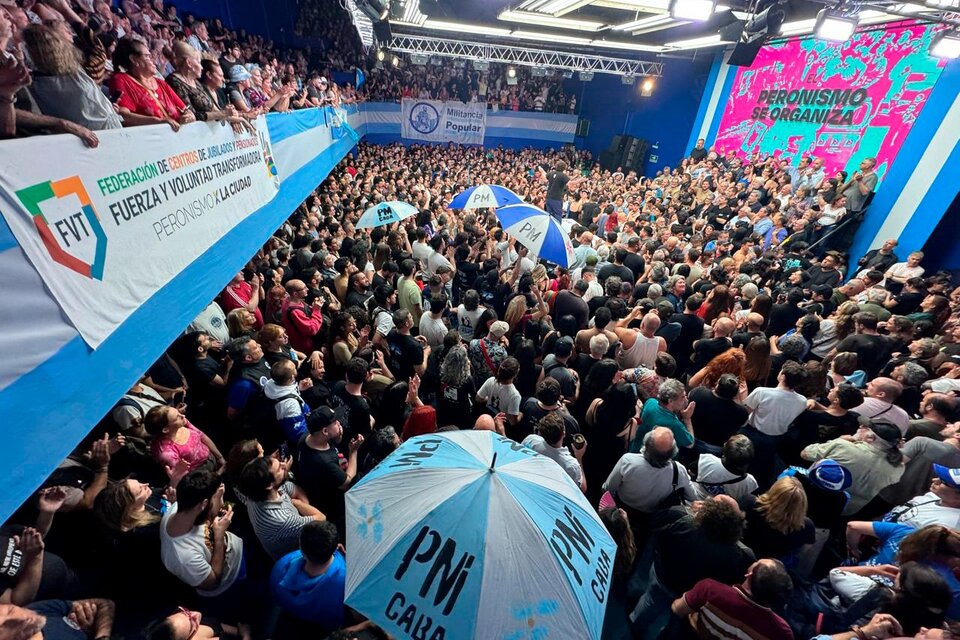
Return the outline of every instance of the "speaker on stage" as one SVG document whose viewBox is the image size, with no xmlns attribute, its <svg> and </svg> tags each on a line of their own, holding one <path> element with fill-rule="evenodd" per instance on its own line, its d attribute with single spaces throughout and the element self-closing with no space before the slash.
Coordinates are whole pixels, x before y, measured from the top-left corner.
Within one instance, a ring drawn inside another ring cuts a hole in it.
<svg viewBox="0 0 960 640">
<path fill-rule="evenodd" d="M 753 63 L 765 41 L 761 38 L 749 43 L 739 42 L 734 48 L 728 61 L 728 65 L 737 66 L 750 67 Z"/>
<path fill-rule="evenodd" d="M 385 20 L 379 20 L 373 24 L 374 33 L 378 42 L 382 45 L 388 44 L 392 39 L 392 32 L 390 26 L 389 21 Z"/>
<path fill-rule="evenodd" d="M 577 137 L 587 137 L 589 134 L 590 125 L 590 121 L 586 119 L 582 118 L 578 118 L 576 130 L 575 135 Z"/>
</svg>

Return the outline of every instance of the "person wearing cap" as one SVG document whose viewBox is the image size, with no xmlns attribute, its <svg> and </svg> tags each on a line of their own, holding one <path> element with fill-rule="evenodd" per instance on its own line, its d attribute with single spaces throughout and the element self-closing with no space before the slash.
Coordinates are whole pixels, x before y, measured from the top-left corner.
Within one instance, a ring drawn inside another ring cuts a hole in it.
<svg viewBox="0 0 960 640">
<path fill-rule="evenodd" d="M 251 87 L 252 74 L 248 71 L 244 65 L 236 64 L 230 68 L 226 78 L 230 86 L 228 91 L 228 95 L 230 102 L 237 111 L 242 115 L 248 117 L 256 117 L 260 112 L 252 106 L 246 95 L 247 90 Z"/>
<path fill-rule="evenodd" d="M 842 523 L 842 514 L 850 498 L 847 490 L 853 482 L 853 477 L 849 469 L 834 460 L 826 458 L 818 461 L 806 469 L 791 466 L 779 476 L 792 476 L 798 480 L 806 493 L 808 505 L 807 514 L 819 531 L 833 530 Z"/>
<path fill-rule="evenodd" d="M 487 335 L 472 339 L 468 346 L 468 354 L 475 386 L 479 389 L 486 380 L 496 375 L 500 365 L 508 356 L 505 337 L 509 330 L 509 326 L 505 321 L 497 320 L 490 325 Z"/>
<path fill-rule="evenodd" d="M 310 503 L 337 525 L 342 538 L 345 514 L 344 494 L 351 486 L 357 475 L 358 451 L 364 440 L 364 436 L 359 434 L 349 441 L 345 467 L 341 466 L 340 460 L 341 456 L 337 447 L 343 439 L 342 411 L 323 406 L 312 411 L 307 422 L 308 433 L 299 441 L 295 454 L 297 481 L 306 493 Z"/>
<path fill-rule="evenodd" d="M 960 528 L 960 468 L 949 468 L 935 463 L 932 467 L 933 478 L 927 493 L 915 497 L 889 511 L 882 519 L 887 522 L 895 522 L 920 528 L 930 525 L 941 525 L 955 529 Z"/>
<path fill-rule="evenodd" d="M 856 514 L 880 493 L 882 489 L 900 480 L 904 472 L 903 455 L 901 451 L 902 435 L 897 427 L 887 422 L 862 423 L 852 440 L 843 437 L 824 443 L 808 445 L 800 454 L 804 460 L 815 461 L 824 458 L 831 458 L 848 469 L 854 478 L 850 489 L 850 500 L 844 510 L 845 515 Z"/>
</svg>

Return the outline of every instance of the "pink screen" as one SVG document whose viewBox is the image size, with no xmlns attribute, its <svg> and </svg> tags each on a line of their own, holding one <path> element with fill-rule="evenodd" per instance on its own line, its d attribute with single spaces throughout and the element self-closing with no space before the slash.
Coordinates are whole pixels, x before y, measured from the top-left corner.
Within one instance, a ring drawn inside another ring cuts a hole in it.
<svg viewBox="0 0 960 640">
<path fill-rule="evenodd" d="M 760 51 L 753 66 L 737 70 L 729 100 L 723 113 L 715 143 L 718 153 L 735 150 L 738 155 L 776 154 L 795 159 L 801 153 L 823 158 L 828 176 L 841 168 L 852 172 L 864 157 L 877 157 L 877 173 L 883 177 L 904 141 L 940 74 L 944 62 L 926 54 L 935 27 L 904 24 L 891 29 L 857 33 L 850 41 L 840 44 L 819 41 L 812 37 L 766 46 Z"/>
</svg>

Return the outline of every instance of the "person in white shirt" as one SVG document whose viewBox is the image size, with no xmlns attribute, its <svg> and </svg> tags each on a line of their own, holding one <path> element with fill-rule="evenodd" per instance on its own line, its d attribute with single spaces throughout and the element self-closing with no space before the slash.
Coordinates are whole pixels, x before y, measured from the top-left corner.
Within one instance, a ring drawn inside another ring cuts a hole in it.
<svg viewBox="0 0 960 640">
<path fill-rule="evenodd" d="M 728 439 L 724 444 L 721 457 L 706 453 L 699 454 L 697 480 L 693 485 L 699 499 L 710 499 L 719 495 L 727 495 L 735 499 L 754 493 L 758 488 L 758 484 L 754 478 L 747 470 L 754 455 L 754 448 L 752 443 L 745 435 L 737 434 Z"/>
<path fill-rule="evenodd" d="M 451 272 L 455 272 L 456 270 L 452 263 L 444 254 L 447 248 L 442 236 L 436 235 L 429 241 L 430 251 L 424 264 L 424 271 L 427 276 L 431 276 L 437 272 L 439 268 L 444 267 L 449 268 Z"/>
<path fill-rule="evenodd" d="M 910 417 L 905 410 L 894 404 L 903 391 L 903 386 L 895 380 L 885 377 L 878 377 L 867 383 L 864 401 L 856 410 L 859 415 L 869 418 L 874 421 L 885 422 L 896 425 L 900 430 L 905 437 L 910 424 Z"/>
<path fill-rule="evenodd" d="M 423 315 L 420 320 L 419 327 L 419 335 L 425 338 L 431 349 L 438 349 L 441 347 L 449 329 L 442 317 L 444 312 L 447 308 L 448 303 L 448 299 L 446 295 L 441 293 L 437 296 L 431 298 L 429 313 Z"/>
<path fill-rule="evenodd" d="M 495 414 L 504 413 L 511 424 L 517 424 L 521 417 L 520 408 L 521 396 L 514 384 L 514 380 L 519 371 L 519 363 L 516 358 L 508 357 L 500 364 L 495 377 L 488 378 L 481 386 L 477 394 L 476 403 L 485 406 L 490 413 Z"/>
<path fill-rule="evenodd" d="M 644 435 L 640 453 L 628 453 L 623 455 L 614 467 L 603 486 L 604 490 L 609 492 L 619 506 L 641 513 L 651 513 L 657 510 L 661 502 L 668 497 L 674 489 L 673 477 L 676 472 L 676 490 L 682 490 L 686 500 L 692 502 L 696 497 L 687 470 L 672 459 L 679 453 L 673 434 L 668 427 L 657 427 Z"/>
<path fill-rule="evenodd" d="M 522 444 L 551 459 L 561 466 L 582 491 L 586 492 L 586 478 L 583 472 L 582 461 L 587 446 L 585 440 L 579 449 L 574 445 L 574 455 L 571 455 L 569 450 L 563 443 L 566 435 L 564 421 L 559 412 L 551 412 L 542 417 L 537 424 L 538 434 L 531 434 L 524 439 Z"/>
<path fill-rule="evenodd" d="M 459 332 L 463 341 L 468 342 L 475 337 L 475 330 L 480 317 L 487 309 L 479 304 L 479 294 L 475 289 L 469 289 L 463 296 L 462 303 L 457 307 L 456 312 Z"/>
<path fill-rule="evenodd" d="M 934 463 L 934 476 L 928 493 L 918 496 L 895 508 L 885 515 L 883 520 L 920 528 L 931 525 L 940 525 L 955 529 L 960 529 L 960 469 L 950 469 Z"/>
<path fill-rule="evenodd" d="M 793 422 L 806 408 L 806 398 L 794 390 L 806 380 L 808 374 L 801 364 L 793 361 L 786 361 L 778 377 L 778 384 L 777 388 L 759 387 L 749 394 L 745 401 L 744 405 L 750 413 L 746 425 L 741 431 L 754 443 L 755 455 L 750 467 L 750 471 L 761 486 L 768 486 L 772 483 L 777 449 L 780 440 Z"/>
<path fill-rule="evenodd" d="M 227 531 L 233 516 L 232 507 L 225 507 L 223 500 L 224 486 L 217 475 L 210 471 L 195 471 L 184 477 L 177 486 L 177 500 L 162 517 L 160 528 L 161 556 L 164 567 L 179 579 L 197 590 L 198 595 L 208 597 L 218 596 L 230 589 L 238 579 L 243 553 L 243 539 Z"/>
<path fill-rule="evenodd" d="M 906 281 L 914 277 L 921 277 L 925 270 L 919 265 L 925 255 L 921 252 L 914 252 L 909 255 L 907 261 L 897 263 L 890 267 L 885 273 L 885 278 L 882 284 L 887 288 L 898 292 Z"/>
</svg>

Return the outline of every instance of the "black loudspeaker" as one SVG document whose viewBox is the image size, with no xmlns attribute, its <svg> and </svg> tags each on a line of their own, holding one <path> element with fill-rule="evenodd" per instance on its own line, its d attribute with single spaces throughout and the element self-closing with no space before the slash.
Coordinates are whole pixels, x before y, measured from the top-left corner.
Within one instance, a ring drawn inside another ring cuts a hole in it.
<svg viewBox="0 0 960 640">
<path fill-rule="evenodd" d="M 583 118 L 578 118 L 577 125 L 575 135 L 577 137 L 586 137 L 589 135 L 590 125 L 590 121 Z"/>
<path fill-rule="evenodd" d="M 622 154 L 625 142 L 625 136 L 617 134 L 613 136 L 610 144 L 608 148 L 609 151 L 618 155 L 618 156 Z"/>
<path fill-rule="evenodd" d="M 645 161 L 648 145 L 647 141 L 640 138 L 630 137 L 629 142 L 626 146 L 620 163 L 625 172 L 633 168 L 639 172 Z"/>
<path fill-rule="evenodd" d="M 392 39 L 392 34 L 389 22 L 386 20 L 381 20 L 374 23 L 373 27 L 375 36 L 377 40 L 380 44 L 387 45 Z"/>
<path fill-rule="evenodd" d="M 615 153 L 608 150 L 603 150 L 599 156 L 599 162 L 602 169 L 612 171 L 616 168 L 618 156 Z"/>
<path fill-rule="evenodd" d="M 744 29 L 744 22 L 737 20 L 719 28 L 719 34 L 722 40 L 728 42 L 739 42 L 742 36 Z"/>
<path fill-rule="evenodd" d="M 736 45 L 728 61 L 728 65 L 737 66 L 750 67 L 753 63 L 764 43 L 763 38 L 759 38 L 755 42 L 749 43 L 745 43 L 741 42 Z"/>
</svg>

